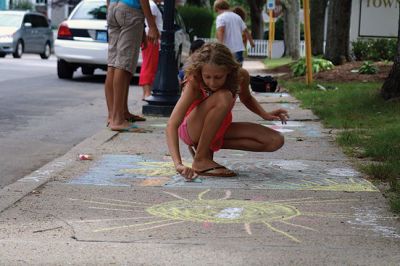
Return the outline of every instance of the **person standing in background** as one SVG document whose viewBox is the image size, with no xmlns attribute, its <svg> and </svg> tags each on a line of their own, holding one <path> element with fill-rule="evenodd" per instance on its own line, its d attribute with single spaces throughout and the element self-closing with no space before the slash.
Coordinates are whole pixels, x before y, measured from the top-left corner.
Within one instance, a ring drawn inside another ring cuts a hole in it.
<svg viewBox="0 0 400 266">
<path fill-rule="evenodd" d="M 255 47 L 255 44 L 253 39 L 250 33 L 247 29 L 242 33 L 242 38 L 244 47 L 246 48 L 247 46 L 247 42 L 249 42 L 251 46 L 251 47 Z M 240 6 L 236 6 L 231 10 L 235 13 L 241 17 L 244 22 L 246 22 L 246 11 Z"/>
<path fill-rule="evenodd" d="M 139 78 L 139 86 L 142 86 L 143 90 L 143 95 L 142 100 L 151 95 L 152 85 L 154 81 L 157 70 L 158 64 L 160 46 L 159 41 L 155 43 L 147 43 L 147 46 L 142 45 L 142 56 L 143 60 Z M 156 4 L 153 0 L 149 0 L 150 7 L 153 18 L 154 16 L 155 22 L 159 32 L 161 32 L 163 25 L 162 14 Z M 146 18 L 145 23 L 145 31 L 147 36 L 149 30 L 148 22 Z"/>
<path fill-rule="evenodd" d="M 217 40 L 227 46 L 231 51 L 234 55 L 237 61 L 241 64 L 243 63 L 243 53 L 245 48 L 243 44 L 242 36 L 243 32 L 248 31 L 246 25 L 240 16 L 231 11 L 229 3 L 225 0 L 216 0 L 214 3 L 214 11 L 218 14 L 216 20 L 216 34 Z"/>
<path fill-rule="evenodd" d="M 132 122 L 145 120 L 144 118 L 130 113 L 128 109 L 128 98 L 129 86 L 133 71 L 135 71 L 138 59 L 139 51 L 144 33 L 144 20 L 147 19 L 149 27 L 147 38 L 144 38 L 143 42 L 157 43 L 159 39 L 160 35 L 156 25 L 155 20 L 151 13 L 148 0 L 107 0 L 107 18 L 109 42 L 108 45 L 108 63 L 107 74 L 105 84 L 105 94 L 108 110 L 108 119 L 107 124 L 110 129 L 114 131 L 138 131 L 137 126 Z"/>
<path fill-rule="evenodd" d="M 205 41 L 201 39 L 195 39 L 191 44 L 190 48 L 189 55 L 191 55 L 196 51 L 202 47 L 205 43 Z M 184 67 L 178 71 L 178 80 L 180 85 L 182 85 L 184 81 L 184 77 L 185 75 L 184 71 Z"/>
</svg>

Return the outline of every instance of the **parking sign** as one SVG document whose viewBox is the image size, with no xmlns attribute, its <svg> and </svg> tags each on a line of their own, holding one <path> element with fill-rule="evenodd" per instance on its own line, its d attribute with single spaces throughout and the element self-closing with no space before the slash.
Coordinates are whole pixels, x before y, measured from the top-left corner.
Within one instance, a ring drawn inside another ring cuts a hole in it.
<svg viewBox="0 0 400 266">
<path fill-rule="evenodd" d="M 272 10 L 270 9 L 275 9 L 275 0 L 267 0 L 267 9 Z"/>
</svg>

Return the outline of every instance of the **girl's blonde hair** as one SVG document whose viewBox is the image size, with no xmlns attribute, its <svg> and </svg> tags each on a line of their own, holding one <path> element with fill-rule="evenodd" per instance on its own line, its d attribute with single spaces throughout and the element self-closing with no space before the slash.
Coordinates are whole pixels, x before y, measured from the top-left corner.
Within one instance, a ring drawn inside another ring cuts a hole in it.
<svg viewBox="0 0 400 266">
<path fill-rule="evenodd" d="M 205 85 L 202 79 L 202 67 L 206 64 L 212 64 L 217 66 L 221 66 L 226 68 L 228 72 L 225 83 L 224 87 L 232 92 L 233 96 L 237 94 L 239 90 L 239 71 L 241 66 L 235 59 L 233 55 L 229 49 L 224 45 L 220 43 L 213 42 L 211 43 L 206 43 L 199 49 L 189 57 L 188 61 L 185 67 L 185 77 L 194 76 L 196 80 L 201 81 L 205 87 Z"/>
</svg>

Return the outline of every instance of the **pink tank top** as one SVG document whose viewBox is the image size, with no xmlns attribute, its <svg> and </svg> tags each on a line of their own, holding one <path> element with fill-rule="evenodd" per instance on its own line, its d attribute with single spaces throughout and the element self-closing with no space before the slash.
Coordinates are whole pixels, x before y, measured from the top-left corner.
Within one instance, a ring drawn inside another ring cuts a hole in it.
<svg viewBox="0 0 400 266">
<path fill-rule="evenodd" d="M 215 152 L 222 148 L 224 136 L 226 131 L 232 122 L 232 111 L 236 98 L 235 96 L 232 101 L 231 109 L 230 110 L 225 117 L 221 125 L 212 141 L 210 145 L 210 149 Z M 196 99 L 191 105 L 186 113 L 185 117 L 187 117 L 194 108 L 195 108 L 209 96 L 205 90 L 202 84 L 200 82 L 200 90 L 202 95 L 202 99 Z"/>
</svg>

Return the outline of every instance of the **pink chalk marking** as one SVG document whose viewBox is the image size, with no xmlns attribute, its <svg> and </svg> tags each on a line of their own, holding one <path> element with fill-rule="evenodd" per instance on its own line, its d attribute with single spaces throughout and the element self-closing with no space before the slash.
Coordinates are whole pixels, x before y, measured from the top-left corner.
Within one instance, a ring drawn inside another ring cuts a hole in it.
<svg viewBox="0 0 400 266">
<path fill-rule="evenodd" d="M 212 225 L 212 223 L 207 221 L 203 222 L 203 228 L 207 229 L 211 229 Z"/>
</svg>

